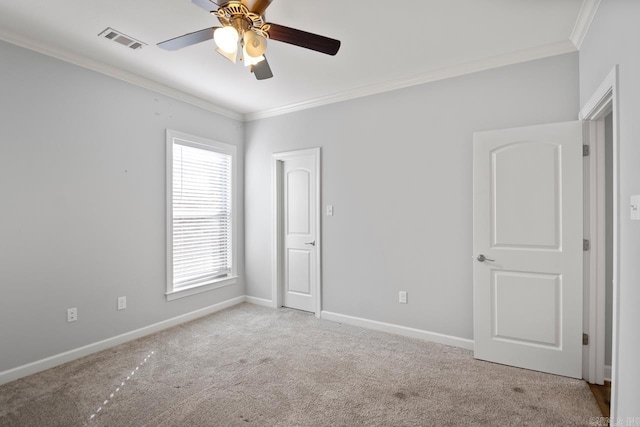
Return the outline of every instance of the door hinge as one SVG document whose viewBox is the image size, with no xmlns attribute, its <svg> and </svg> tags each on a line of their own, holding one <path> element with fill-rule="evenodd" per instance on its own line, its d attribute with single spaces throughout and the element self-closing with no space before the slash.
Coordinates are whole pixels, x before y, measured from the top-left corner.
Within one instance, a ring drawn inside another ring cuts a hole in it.
<svg viewBox="0 0 640 427">
<path fill-rule="evenodd" d="M 590 146 L 588 145 L 583 145 L 583 157 L 589 156 L 590 154 Z"/>
<path fill-rule="evenodd" d="M 584 239 L 583 242 L 583 251 L 589 251 L 590 249 L 590 241 L 588 239 Z"/>
<path fill-rule="evenodd" d="M 583 333 L 582 343 L 584 346 L 589 345 L 589 335 L 585 333 Z"/>
</svg>

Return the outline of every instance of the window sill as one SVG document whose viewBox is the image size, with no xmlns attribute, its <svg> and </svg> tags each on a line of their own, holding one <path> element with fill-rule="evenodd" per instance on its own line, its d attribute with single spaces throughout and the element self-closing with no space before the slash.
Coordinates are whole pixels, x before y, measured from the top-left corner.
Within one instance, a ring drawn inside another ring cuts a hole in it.
<svg viewBox="0 0 640 427">
<path fill-rule="evenodd" d="M 167 301 L 171 301 L 177 299 L 220 288 L 232 285 L 236 283 L 238 276 L 228 276 L 203 284 L 201 284 L 183 288 L 169 292 L 165 293 Z"/>
</svg>

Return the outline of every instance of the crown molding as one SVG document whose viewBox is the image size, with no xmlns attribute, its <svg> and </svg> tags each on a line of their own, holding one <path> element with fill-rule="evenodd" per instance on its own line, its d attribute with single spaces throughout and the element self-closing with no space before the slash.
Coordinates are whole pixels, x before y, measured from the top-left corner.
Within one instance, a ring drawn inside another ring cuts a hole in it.
<svg viewBox="0 0 640 427">
<path fill-rule="evenodd" d="M 245 121 L 252 121 L 281 115 L 334 103 L 377 94 L 426 83 L 432 82 L 500 67 L 578 51 L 575 46 L 570 40 L 563 41 L 473 61 L 388 82 L 370 85 L 325 96 L 289 105 L 263 111 L 245 114 Z"/>
<path fill-rule="evenodd" d="M 587 34 L 599 7 L 601 0 L 584 0 L 582 6 L 575 23 L 574 27 L 570 36 L 570 39 L 578 50 L 579 50 Z"/>
<path fill-rule="evenodd" d="M 243 114 L 228 109 L 194 96 L 185 93 L 154 81 L 95 60 L 89 59 L 80 55 L 25 37 L 0 28 L 0 39 L 9 43 L 88 69 L 149 90 L 184 102 L 238 121 L 244 121 Z"/>
</svg>

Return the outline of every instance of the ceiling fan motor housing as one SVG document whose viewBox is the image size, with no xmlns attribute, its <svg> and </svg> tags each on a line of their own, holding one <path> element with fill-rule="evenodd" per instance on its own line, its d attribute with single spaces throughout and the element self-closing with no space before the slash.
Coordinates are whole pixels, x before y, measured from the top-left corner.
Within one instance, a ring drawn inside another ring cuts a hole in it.
<svg viewBox="0 0 640 427">
<path fill-rule="evenodd" d="M 253 31 L 263 37 L 268 38 L 269 36 L 268 32 L 270 25 L 265 23 L 262 15 L 252 12 L 244 5 L 238 1 L 231 1 L 212 13 L 217 16 L 218 19 L 223 26 L 233 26 L 241 36 L 245 31 L 249 30 Z"/>
</svg>

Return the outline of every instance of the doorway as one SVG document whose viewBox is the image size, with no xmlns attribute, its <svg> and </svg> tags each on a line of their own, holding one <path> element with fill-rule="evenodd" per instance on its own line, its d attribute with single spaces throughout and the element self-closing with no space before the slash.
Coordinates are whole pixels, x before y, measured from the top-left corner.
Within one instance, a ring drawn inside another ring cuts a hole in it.
<svg viewBox="0 0 640 427">
<path fill-rule="evenodd" d="M 613 314 L 613 114 L 609 113 L 604 120 L 605 136 L 604 134 L 605 149 L 604 147 L 605 179 L 605 283 L 602 285 L 605 289 L 605 332 L 604 381 L 611 381 Z"/>
<path fill-rule="evenodd" d="M 321 309 L 321 244 L 320 223 L 321 217 L 320 206 L 320 147 L 305 150 L 277 153 L 273 154 L 272 167 L 273 211 L 273 276 L 272 285 L 273 305 L 278 308 L 283 306 L 314 313 L 319 318 Z"/>
<path fill-rule="evenodd" d="M 589 133 L 590 147 L 589 156 L 585 158 L 585 168 L 589 173 L 585 178 L 585 197 L 588 201 L 585 205 L 585 236 L 589 239 L 591 250 L 585 254 L 585 312 L 584 331 L 588 338 L 588 344 L 584 349 L 583 378 L 592 384 L 604 385 L 608 379 L 611 392 L 611 417 L 616 417 L 617 371 L 618 278 L 619 204 L 617 106 L 617 78 L 618 70 L 616 65 L 580 112 L 580 118 L 585 121 Z"/>
</svg>

